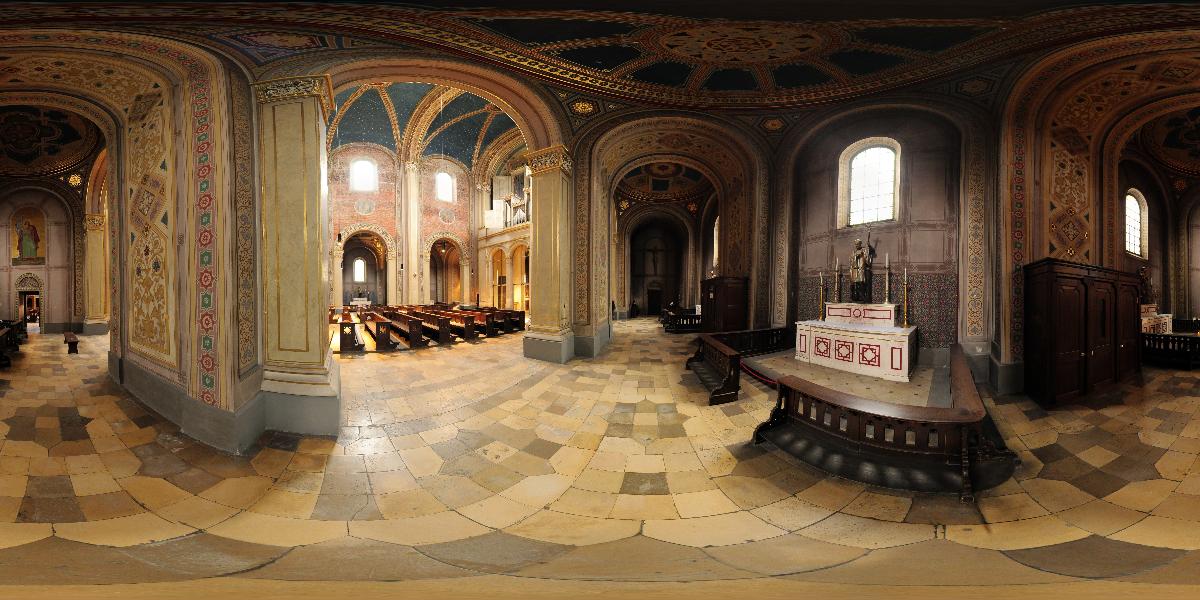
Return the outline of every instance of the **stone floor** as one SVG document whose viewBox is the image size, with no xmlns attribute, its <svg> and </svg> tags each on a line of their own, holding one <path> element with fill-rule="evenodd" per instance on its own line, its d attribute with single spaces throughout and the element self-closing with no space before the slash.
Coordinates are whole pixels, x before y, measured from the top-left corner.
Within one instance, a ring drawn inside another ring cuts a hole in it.
<svg viewBox="0 0 1200 600">
<path fill-rule="evenodd" d="M 706 393 L 682 367 L 694 336 L 666 336 L 652 319 L 618 323 L 611 348 L 600 358 L 557 366 L 523 359 L 518 335 L 424 351 L 339 357 L 346 401 L 345 424 L 337 440 L 268 434 L 247 458 L 221 455 L 189 440 L 107 381 L 104 337 L 81 337 L 81 354 L 69 356 L 56 336 L 33 336 L 0 381 L 0 585 L 23 585 L 21 597 L 52 596 L 57 585 L 85 595 L 93 585 L 181 582 L 179 598 L 217 588 L 272 598 L 257 580 L 406 582 L 412 589 L 478 591 L 479 580 L 511 587 L 477 595 L 558 597 L 571 593 L 673 596 L 689 589 L 729 597 L 741 591 L 823 590 L 818 598 L 847 596 L 866 587 L 930 594 L 928 586 L 994 585 L 989 597 L 1040 589 L 1059 594 L 1195 593 L 1200 580 L 1200 377 L 1184 372 L 1146 370 L 1144 380 L 1062 409 L 1045 410 L 1023 397 L 986 398 L 999 426 L 1024 462 L 1014 478 L 966 506 L 951 497 L 892 492 L 824 476 L 772 448 L 747 446 L 751 431 L 772 406 L 769 390 L 745 381 L 740 402 L 706 407 Z M 165 598 L 163 587 L 105 587 Z M 396 587 L 346 587 L 386 594 Z M 688 587 L 655 587 L 657 582 L 691 582 Z M 290 599 L 301 588 L 280 582 Z"/>
</svg>

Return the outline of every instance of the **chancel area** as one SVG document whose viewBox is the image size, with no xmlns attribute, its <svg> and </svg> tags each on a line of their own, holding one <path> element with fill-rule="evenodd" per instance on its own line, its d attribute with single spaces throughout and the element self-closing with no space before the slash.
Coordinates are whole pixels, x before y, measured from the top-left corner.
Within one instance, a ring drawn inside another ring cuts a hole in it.
<svg viewBox="0 0 1200 600">
<path fill-rule="evenodd" d="M 865 597 L 1196 598 L 1200 588 L 1200 275 L 1200 7 L 1188 2 L 1077 0 L 681 3 L 448 0 L 443 2 L 10 3 L 0 27 L 0 424 L 0 594 L 10 598 L 379 597 L 490 598 Z"/>
</svg>

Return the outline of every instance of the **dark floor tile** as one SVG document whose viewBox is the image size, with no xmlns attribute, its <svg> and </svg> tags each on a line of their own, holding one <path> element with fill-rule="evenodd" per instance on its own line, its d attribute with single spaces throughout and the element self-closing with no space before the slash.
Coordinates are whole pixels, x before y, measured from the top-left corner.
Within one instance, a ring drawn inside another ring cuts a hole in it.
<svg viewBox="0 0 1200 600">
<path fill-rule="evenodd" d="M 172 484 L 192 494 L 199 494 L 220 482 L 222 478 L 216 476 L 204 470 L 192 467 L 171 475 L 165 478 Z"/>
<path fill-rule="evenodd" d="M 1095 470 L 1091 472 L 1071 480 L 1069 482 L 1076 487 L 1098 498 L 1102 498 L 1122 488 L 1130 482 L 1122 478 L 1112 475 L 1101 470 Z"/>
<path fill-rule="evenodd" d="M 60 497 L 40 498 L 26 497 L 22 502 L 17 515 L 17 522 L 30 523 L 61 523 L 86 521 L 87 519 L 74 497 Z"/>
<path fill-rule="evenodd" d="M 379 520 L 383 518 L 377 507 L 372 495 L 337 495 L 321 494 L 318 499 L 311 517 L 317 520 L 349 521 L 354 520 Z"/>
<path fill-rule="evenodd" d="M 661 473 L 626 473 L 620 491 L 622 494 L 645 495 L 662 495 L 670 493 L 665 474 Z"/>
<path fill-rule="evenodd" d="M 345 495 L 363 495 L 370 494 L 371 490 L 368 477 L 365 473 L 325 473 L 321 490 L 321 494 Z"/>
<path fill-rule="evenodd" d="M 25 496 L 33 498 L 73 498 L 75 494 L 70 478 L 66 476 L 30 476 L 27 481 Z"/>
<path fill-rule="evenodd" d="M 1041 570 L 1075 577 L 1108 578 L 1134 574 L 1164 565 L 1184 554 L 1184 551 L 1127 543 L 1095 535 L 1076 541 L 1037 548 L 1005 552 L 1011 559 Z"/>
<path fill-rule="evenodd" d="M 571 547 L 524 538 L 500 532 L 494 532 L 480 536 L 446 543 L 418 547 L 420 552 L 443 562 L 475 571 L 490 573 L 508 573 L 531 565 L 544 563 L 568 551 Z"/>
</svg>

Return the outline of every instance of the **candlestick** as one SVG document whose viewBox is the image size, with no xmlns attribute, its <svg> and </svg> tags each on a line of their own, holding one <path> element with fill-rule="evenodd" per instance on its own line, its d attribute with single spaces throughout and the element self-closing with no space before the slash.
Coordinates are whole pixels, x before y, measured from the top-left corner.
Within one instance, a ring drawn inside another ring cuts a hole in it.
<svg viewBox="0 0 1200 600">
<path fill-rule="evenodd" d="M 819 297 L 818 316 L 818 320 L 824 321 L 824 307 L 825 303 L 824 298 L 824 284 L 823 271 L 818 274 L 820 274 Z"/>
<path fill-rule="evenodd" d="M 903 300 L 903 328 L 908 328 L 908 290 L 907 265 L 904 270 Z"/>
<path fill-rule="evenodd" d="M 890 253 L 885 253 L 885 268 L 890 268 Z"/>
<path fill-rule="evenodd" d="M 890 268 L 885 255 L 885 294 L 884 303 L 890 303 Z"/>
</svg>

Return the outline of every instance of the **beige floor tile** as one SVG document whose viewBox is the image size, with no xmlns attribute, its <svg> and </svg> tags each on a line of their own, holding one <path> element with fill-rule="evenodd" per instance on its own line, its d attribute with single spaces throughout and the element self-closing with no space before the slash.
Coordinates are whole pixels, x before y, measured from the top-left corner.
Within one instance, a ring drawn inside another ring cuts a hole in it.
<svg viewBox="0 0 1200 600">
<path fill-rule="evenodd" d="M 635 520 L 602 519 L 572 515 L 543 509 L 517 524 L 504 529 L 507 533 L 527 538 L 553 543 L 578 546 L 591 545 L 623 539 L 638 534 L 643 522 Z"/>
<path fill-rule="evenodd" d="M 1040 505 L 1027 493 L 1019 493 L 1002 496 L 979 498 L 977 502 L 978 507 L 985 520 L 990 523 L 995 523 L 1040 517 L 1050 513 Z"/>
<path fill-rule="evenodd" d="M 377 521 L 353 521 L 349 523 L 350 536 L 397 544 L 412 545 L 434 544 L 464 539 L 489 533 L 493 530 L 452 511 L 446 511 L 429 515 L 401 519 Z"/>
<path fill-rule="evenodd" d="M 1107 536 L 1126 528 L 1145 518 L 1146 514 L 1100 500 L 1095 500 L 1088 503 L 1056 514 L 1056 516 L 1071 525 L 1099 535 Z"/>
<path fill-rule="evenodd" d="M 1174 519 L 1156 516 L 1150 516 L 1127 528 L 1109 537 L 1117 540 L 1137 544 L 1185 550 L 1200 550 L 1200 522 Z"/>
<path fill-rule="evenodd" d="M 136 515 L 105 520 L 73 523 L 60 523 L 55 525 L 55 535 L 62 538 L 95 545 L 125 547 L 155 542 L 184 536 L 194 532 L 194 528 L 169 521 L 150 513 L 142 513 Z"/>
<path fill-rule="evenodd" d="M 936 536 L 932 525 L 890 522 L 844 514 L 835 514 L 797 532 L 807 537 L 827 542 L 867 549 L 885 548 L 904 545 L 932 539 Z"/>
<path fill-rule="evenodd" d="M 375 500 L 377 507 L 385 519 L 403 519 L 439 513 L 446 511 L 447 507 L 433 495 L 424 489 L 412 489 L 381 495 L 376 495 Z"/>
<path fill-rule="evenodd" d="M 707 471 L 701 470 L 670 472 L 666 473 L 666 477 L 669 490 L 674 494 L 698 492 L 719 489 L 714 480 L 710 477 Z"/>
<path fill-rule="evenodd" d="M 107 470 L 99 455 L 91 454 L 92 455 L 74 456 L 65 457 L 68 475 L 76 475 L 103 472 Z"/>
<path fill-rule="evenodd" d="M 747 512 L 741 511 L 731 513 L 694 518 L 646 521 L 643 527 L 643 535 L 666 542 L 695 547 L 724 546 L 771 538 L 788 533 L 784 530 L 776 527 Z"/>
<path fill-rule="evenodd" d="M 75 475 L 70 476 L 73 488 L 76 496 L 86 496 L 116 492 L 121 491 L 121 487 L 109 474 L 103 473 L 91 473 Z"/>
<path fill-rule="evenodd" d="M 846 514 L 884 521 L 903 522 L 912 504 L 912 498 L 903 496 L 884 494 L 867 491 L 861 494 L 842 510 Z"/>
<path fill-rule="evenodd" d="M 576 478 L 572 485 L 577 488 L 604 493 L 617 493 L 621 489 L 624 479 L 624 473 L 618 472 L 589 469 L 586 469 Z"/>
<path fill-rule="evenodd" d="M 375 495 L 390 494 L 419 489 L 420 485 L 412 475 L 407 470 L 398 470 L 396 471 L 373 472 L 368 475 L 371 486 L 371 490 Z"/>
<path fill-rule="evenodd" d="M 642 520 L 655 519 L 672 519 L 680 518 L 670 495 L 641 495 L 621 494 L 617 497 L 610 516 L 616 519 L 638 519 Z"/>
<path fill-rule="evenodd" d="M 209 528 L 208 532 L 215 535 L 251 543 L 288 547 L 314 544 L 338 538 L 347 535 L 347 526 L 345 522 L 292 519 L 256 513 L 247 511 L 238 514 Z"/>
<path fill-rule="evenodd" d="M 54 534 L 52 525 L 48 523 L 8 523 L 0 522 L 0 549 L 16 547 L 44 539 Z"/>
<path fill-rule="evenodd" d="M 847 505 L 865 489 L 864 485 L 840 479 L 824 479 L 796 494 L 796 498 L 811 504 L 834 511 L 840 510 Z"/>
<path fill-rule="evenodd" d="M 1198 467 L 1193 466 L 1200 460 L 1195 455 L 1172 451 L 1167 451 L 1154 465 L 1163 478 L 1176 481 L 1182 481 L 1191 472 Z"/>
<path fill-rule="evenodd" d="M 1030 479 L 1020 483 L 1033 500 L 1051 513 L 1056 513 L 1078 507 L 1092 502 L 1095 498 L 1089 494 L 1066 482 L 1047 479 Z"/>
<path fill-rule="evenodd" d="M 163 479 L 138 476 L 132 476 L 119 480 L 120 485 L 139 503 L 152 510 L 170 505 L 191 497 L 192 495 Z"/>
<path fill-rule="evenodd" d="M 249 476 L 237 478 L 225 479 L 199 494 L 201 497 L 235 508 L 247 508 L 255 503 L 270 488 L 272 483 L 271 479 L 259 476 Z"/>
<path fill-rule="evenodd" d="M 556 474 L 528 477 L 505 490 L 500 494 L 510 499 L 534 507 L 544 507 L 558 499 L 571 485 L 571 478 Z"/>
<path fill-rule="evenodd" d="M 777 527 L 791 531 L 794 531 L 813 524 L 835 513 L 834 512 L 800 500 L 794 497 L 788 497 L 778 502 L 752 510 L 752 514 Z"/>
<path fill-rule="evenodd" d="M 19 475 L 0 475 L 0 497 L 7 497 L 20 498 L 24 497 L 27 486 L 27 477 L 23 474 Z"/>
<path fill-rule="evenodd" d="M 678 494 L 672 494 L 673 500 L 679 515 L 684 518 L 694 518 L 734 512 L 741 509 L 719 489 L 707 490 L 707 491 Z"/>
<path fill-rule="evenodd" d="M 115 478 L 119 479 L 135 475 L 141 467 L 142 463 L 132 451 L 124 448 L 102 453 L 99 456 L 109 474 Z"/>
<path fill-rule="evenodd" d="M 661 455 L 629 455 L 626 465 L 626 472 L 643 473 L 660 473 L 665 471 L 664 460 Z"/>
<path fill-rule="evenodd" d="M 571 487 L 549 506 L 550 510 L 571 514 L 591 517 L 604 518 L 609 516 L 619 494 L 598 492 Z"/>
<path fill-rule="evenodd" d="M 241 511 L 197 496 L 188 496 L 184 499 L 155 511 L 160 516 L 171 521 L 199 529 L 207 529 L 228 519 Z"/>
<path fill-rule="evenodd" d="M 538 508 L 528 506 L 502 496 L 496 495 L 485 499 L 456 509 L 461 514 L 487 527 L 501 529 L 517 523 L 538 511 Z"/>
<path fill-rule="evenodd" d="M 398 451 L 410 473 L 415 477 L 422 477 L 438 473 L 444 461 L 435 451 L 427 447 L 420 447 Z"/>
<path fill-rule="evenodd" d="M 1129 483 L 1121 489 L 1104 498 L 1111 503 L 1142 512 L 1150 512 L 1169 496 L 1179 484 L 1174 481 L 1163 479 L 1143 481 Z"/>
<path fill-rule="evenodd" d="M 624 473 L 628 455 L 620 453 L 608 451 L 596 451 L 586 469 Z"/>
<path fill-rule="evenodd" d="M 578 476 L 586 469 L 594 454 L 593 451 L 576 448 L 568 446 L 563 446 L 551 457 L 549 461 L 556 473 L 569 476 Z"/>
<path fill-rule="evenodd" d="M 248 510 L 258 513 L 296 519 L 307 519 L 311 517 L 319 496 L 317 494 L 292 492 L 278 489 L 270 489 L 256 502 Z"/>
<path fill-rule="evenodd" d="M 946 525 L 946 538 L 950 540 L 964 545 L 995 550 L 1014 550 L 1047 546 L 1078 540 L 1091 535 L 1088 531 L 1070 525 L 1053 515 L 1028 519 L 978 525 Z"/>
<path fill-rule="evenodd" d="M 1180 494 L 1172 494 L 1154 509 L 1151 514 L 1157 516 L 1192 521 L 1200 521 L 1200 496 Z"/>
</svg>

